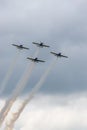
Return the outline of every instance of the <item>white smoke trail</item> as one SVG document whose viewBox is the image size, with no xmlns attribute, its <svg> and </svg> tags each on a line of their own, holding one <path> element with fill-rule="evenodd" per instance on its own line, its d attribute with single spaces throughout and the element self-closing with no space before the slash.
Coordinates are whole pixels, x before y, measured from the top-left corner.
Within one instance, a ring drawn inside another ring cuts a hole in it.
<svg viewBox="0 0 87 130">
<path fill-rule="evenodd" d="M 2 126 L 3 122 L 11 108 L 14 103 L 19 95 L 25 87 L 30 77 L 35 65 L 36 64 L 32 62 L 29 67 L 29 65 L 28 64 L 27 68 L 24 73 L 22 77 L 19 81 L 17 85 L 16 86 L 16 87 L 11 96 L 6 102 L 5 105 L 1 111 L 0 116 L 0 128 Z M 39 52 L 39 50 L 37 50 L 35 54 L 34 55 L 34 56 L 38 54 Z"/>
<path fill-rule="evenodd" d="M 2 94 L 5 89 L 8 82 L 11 76 L 17 62 L 19 57 L 20 51 L 16 53 L 15 58 L 13 58 L 13 60 L 11 64 L 5 77 L 1 85 L 0 90 L 0 96 Z"/>
<path fill-rule="evenodd" d="M 4 120 L 11 108 L 13 104 L 16 100 L 19 95 L 25 86 L 28 80 L 29 76 L 30 76 L 32 71 L 35 64 L 33 62 L 29 68 L 28 66 L 29 70 L 27 68 L 27 70 L 21 79 L 18 83 L 14 91 L 13 92 L 12 96 L 7 100 L 5 105 L 1 111 L 0 116 L 0 124 L 1 126 Z"/>
<path fill-rule="evenodd" d="M 39 90 L 45 81 L 48 75 L 56 63 L 57 60 L 56 60 L 53 62 L 52 63 L 45 72 L 42 76 L 39 81 L 35 86 L 30 93 L 28 97 L 22 104 L 18 110 L 17 112 L 12 114 L 12 120 L 11 118 L 10 123 L 6 122 L 6 129 L 5 130 L 7 130 L 8 127 L 10 129 L 8 130 L 12 130 L 14 126 L 15 123 L 24 109 L 29 102 L 30 100 L 31 102 L 31 100 L 35 94 L 38 90 L 38 88 Z"/>
</svg>

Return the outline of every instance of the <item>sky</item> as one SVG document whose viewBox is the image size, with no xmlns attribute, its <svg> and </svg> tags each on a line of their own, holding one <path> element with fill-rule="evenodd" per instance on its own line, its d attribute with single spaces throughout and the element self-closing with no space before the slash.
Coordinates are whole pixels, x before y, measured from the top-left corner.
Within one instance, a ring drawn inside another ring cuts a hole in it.
<svg viewBox="0 0 87 130">
<path fill-rule="evenodd" d="M 50 46 L 50 48 L 41 48 L 38 57 L 39 58 L 46 61 L 45 63 L 36 64 L 29 81 L 19 97 L 21 103 L 21 97 L 23 98 L 28 95 L 31 90 L 40 79 L 40 78 L 54 60 L 54 56 L 50 54 L 50 51 L 54 51 L 58 53 L 60 52 L 63 54 L 68 56 L 69 58 L 65 59 L 61 58 L 57 60 L 56 64 L 50 72 L 41 88 L 38 92 L 35 97 L 25 109 L 20 118 L 15 125 L 15 130 L 25 130 L 30 128 L 32 130 L 36 129 L 41 130 L 39 129 L 56 130 L 87 130 L 87 124 L 86 122 L 87 118 L 87 103 L 86 105 L 87 99 L 87 79 L 86 81 L 87 73 L 86 71 L 87 63 L 86 59 L 87 55 L 87 35 L 86 37 L 87 31 L 87 1 L 85 0 L 25 0 L 27 1 L 21 0 L 0 0 L 0 44 L 1 46 L 0 49 L 0 81 L 1 84 L 7 72 L 12 63 L 17 56 L 18 60 L 16 64 L 13 72 L 6 86 L 5 90 L 2 94 L 0 101 L 3 104 L 6 99 L 11 95 L 12 90 L 13 90 L 23 74 L 28 63 L 30 66 L 30 62 L 25 58 L 29 57 L 33 57 L 37 49 L 38 48 L 31 43 L 34 42 L 39 42 L 41 41 Z M 25 46 L 31 48 L 28 50 L 20 51 L 15 48 L 10 44 L 18 44 L 18 45 L 22 44 Z M 29 117 L 30 125 L 26 121 L 26 115 L 28 119 Z M 38 125 L 40 121 L 40 126 Z"/>
</svg>

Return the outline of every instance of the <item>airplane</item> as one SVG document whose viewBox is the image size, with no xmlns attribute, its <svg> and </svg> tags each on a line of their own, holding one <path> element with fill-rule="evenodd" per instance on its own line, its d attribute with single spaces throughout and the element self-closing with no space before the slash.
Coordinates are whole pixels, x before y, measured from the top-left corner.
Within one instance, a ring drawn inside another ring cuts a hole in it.
<svg viewBox="0 0 87 130">
<path fill-rule="evenodd" d="M 62 58 L 60 57 L 68 58 L 68 57 L 63 55 L 60 53 L 49 52 L 52 54 L 56 56 Z"/>
<path fill-rule="evenodd" d="M 25 47 L 22 45 L 11 44 L 21 50 L 24 49 L 30 50 L 28 49 L 30 48 Z"/>
<path fill-rule="evenodd" d="M 37 62 L 44 62 L 46 61 L 40 60 L 36 57 L 37 58 L 32 58 L 28 57 L 26 58 L 34 62 L 35 62 L 39 63 Z"/>
<path fill-rule="evenodd" d="M 42 42 L 39 43 L 33 42 L 32 43 L 37 45 L 39 47 L 51 47 L 47 45 L 46 45 Z"/>
</svg>

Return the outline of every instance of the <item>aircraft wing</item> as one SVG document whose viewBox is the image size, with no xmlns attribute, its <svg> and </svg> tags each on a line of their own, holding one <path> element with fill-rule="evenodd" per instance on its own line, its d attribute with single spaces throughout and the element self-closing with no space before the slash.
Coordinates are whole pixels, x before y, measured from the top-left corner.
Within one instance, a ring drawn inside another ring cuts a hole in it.
<svg viewBox="0 0 87 130">
<path fill-rule="evenodd" d="M 52 54 L 57 55 L 57 54 L 53 52 L 49 52 Z"/>
<path fill-rule="evenodd" d="M 26 58 L 33 61 L 35 59 L 28 57 Z"/>
<path fill-rule="evenodd" d="M 42 46 L 45 47 L 49 47 L 51 46 L 45 45 Z"/>
<path fill-rule="evenodd" d="M 61 57 L 68 58 L 67 56 L 61 55 Z"/>
<path fill-rule="evenodd" d="M 39 43 L 33 42 L 31 43 L 38 45 L 39 45 Z"/>
<path fill-rule="evenodd" d="M 38 62 L 44 62 L 46 61 L 40 60 L 35 60 Z"/>
<path fill-rule="evenodd" d="M 29 50 L 29 48 L 25 47 L 22 48 L 25 49 Z"/>
<path fill-rule="evenodd" d="M 15 44 L 11 44 L 14 46 L 19 47 L 19 46 Z"/>
</svg>

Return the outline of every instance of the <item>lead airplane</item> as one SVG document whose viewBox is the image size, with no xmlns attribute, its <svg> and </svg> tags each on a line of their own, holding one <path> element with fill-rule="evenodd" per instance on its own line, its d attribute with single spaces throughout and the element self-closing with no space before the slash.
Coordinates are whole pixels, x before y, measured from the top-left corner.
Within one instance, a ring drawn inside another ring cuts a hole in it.
<svg viewBox="0 0 87 130">
<path fill-rule="evenodd" d="M 61 58 L 62 57 L 67 58 L 69 57 L 61 54 L 61 53 L 49 52 L 52 54 L 56 56 Z"/>
<path fill-rule="evenodd" d="M 22 45 L 11 44 L 21 50 L 24 49 L 30 50 L 28 49 L 30 48 L 25 47 Z"/>
<path fill-rule="evenodd" d="M 39 43 L 33 42 L 32 43 L 37 45 L 39 47 L 51 47 L 47 45 L 46 45 L 42 42 Z"/>
<path fill-rule="evenodd" d="M 37 62 L 44 62 L 46 61 L 40 60 L 36 57 L 37 58 L 32 58 L 28 57 L 26 58 L 34 62 L 35 62 L 39 63 Z"/>
</svg>

